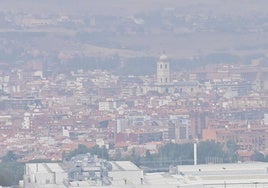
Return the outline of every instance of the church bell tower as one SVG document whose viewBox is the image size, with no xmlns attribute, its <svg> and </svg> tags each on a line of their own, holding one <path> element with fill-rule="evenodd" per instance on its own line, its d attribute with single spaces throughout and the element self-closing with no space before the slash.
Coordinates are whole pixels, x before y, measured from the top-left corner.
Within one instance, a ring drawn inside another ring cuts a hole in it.
<svg viewBox="0 0 268 188">
<path fill-rule="evenodd" d="M 164 54 L 162 55 L 161 55 L 157 63 L 157 84 L 163 85 L 170 84 L 170 65 L 168 59 L 168 57 Z"/>
</svg>

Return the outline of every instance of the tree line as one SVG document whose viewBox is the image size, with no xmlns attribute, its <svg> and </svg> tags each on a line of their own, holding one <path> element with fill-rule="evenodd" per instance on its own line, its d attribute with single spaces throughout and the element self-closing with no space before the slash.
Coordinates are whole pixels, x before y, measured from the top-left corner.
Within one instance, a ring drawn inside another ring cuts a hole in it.
<svg viewBox="0 0 268 188">
<path fill-rule="evenodd" d="M 133 159 L 132 162 L 139 166 L 145 166 L 151 168 L 166 168 L 172 165 L 190 165 L 194 164 L 194 144 L 192 143 L 179 144 L 173 143 L 168 143 L 161 147 L 156 154 L 152 154 L 147 150 L 145 157 L 140 157 L 134 152 L 132 152 L 130 159 Z M 226 146 L 217 142 L 211 141 L 204 141 L 197 144 L 197 164 L 220 163 L 226 163 L 237 162 L 239 158 L 237 152 L 237 146 L 231 141 L 226 144 Z"/>
</svg>

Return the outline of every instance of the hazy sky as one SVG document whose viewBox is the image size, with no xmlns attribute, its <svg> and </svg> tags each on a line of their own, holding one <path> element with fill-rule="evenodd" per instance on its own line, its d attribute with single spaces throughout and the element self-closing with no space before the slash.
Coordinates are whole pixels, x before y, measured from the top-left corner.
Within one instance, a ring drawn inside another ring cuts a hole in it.
<svg viewBox="0 0 268 188">
<path fill-rule="evenodd" d="M 84 17 L 91 17 L 91 15 L 100 15 L 119 16 L 111 23 L 115 25 L 118 32 L 120 27 L 132 28 L 125 24 L 126 20 L 142 13 L 153 13 L 157 10 L 175 10 L 175 16 L 178 15 L 186 19 L 194 15 L 190 23 L 186 26 L 185 25 L 175 28 L 184 31 L 185 27 L 193 33 L 186 35 L 176 35 L 167 31 L 158 35 L 157 30 L 161 30 L 161 23 L 156 27 L 150 28 L 150 34 L 146 35 L 146 32 L 130 36 L 118 35 L 105 39 L 106 45 L 102 45 L 93 43 L 83 43 L 83 47 L 75 43 L 74 40 L 57 42 L 63 46 L 57 48 L 62 50 L 69 47 L 74 51 L 80 51 L 85 50 L 85 54 L 96 52 L 98 54 L 103 54 L 108 51 L 112 53 L 126 54 L 125 47 L 130 47 L 136 53 L 136 49 L 146 49 L 142 52 L 154 56 L 164 49 L 173 55 L 186 57 L 198 54 L 206 54 L 218 51 L 227 53 L 231 52 L 237 54 L 262 53 L 267 51 L 267 25 L 266 21 L 268 17 L 268 0 L 42 0 L 1 0 L 0 11 L 24 12 L 22 15 L 27 17 L 27 13 L 42 16 L 50 15 L 50 13 L 68 15 L 75 15 L 75 19 Z M 52 44 L 49 48 L 46 42 L 41 41 L 56 41 L 53 39 L 61 40 L 55 34 L 50 38 L 39 39 L 34 41 L 34 44 L 44 46 L 48 49 L 56 47 Z M 97 25 L 101 31 L 114 33 L 114 29 L 98 21 Z M 228 31 L 224 30 L 224 24 L 231 27 L 235 28 L 241 24 L 240 30 L 237 34 L 235 29 Z M 202 17 L 208 17 L 213 18 L 209 21 L 217 23 L 211 23 L 210 28 L 203 19 L 198 20 L 199 16 Z M 190 27 L 199 22 L 201 26 L 195 30 Z M 74 38 L 76 32 L 81 31 L 79 26 L 73 28 Z M 243 33 L 243 25 L 250 26 L 247 32 Z M 71 30 L 64 28 L 64 35 Z M 254 25 L 257 21 L 259 15 L 261 17 L 261 21 Z M 112 44 L 117 47 L 111 47 L 106 44 Z M 158 11 L 162 13 L 166 11 Z M 101 35 L 100 39 L 104 39 Z M 69 42 L 67 46 L 65 42 Z M 118 48 L 116 52 L 113 51 Z M 62 35 L 62 38 L 66 37 Z"/>
<path fill-rule="evenodd" d="M 37 0 L 25 0 L 21 1 L 17 0 L 1 0 L 0 10 L 20 10 L 32 12 L 44 12 L 49 11 L 78 13 L 83 12 L 88 12 L 105 14 L 109 13 L 120 14 L 133 14 L 140 11 L 148 11 L 163 8 L 172 8 L 174 7 L 191 11 L 191 8 L 193 11 L 200 10 L 208 13 L 223 14 L 241 14 L 256 13 L 263 14 L 267 12 L 268 1 L 266 0 L 199 0 L 47 0 L 43 1 Z"/>
</svg>

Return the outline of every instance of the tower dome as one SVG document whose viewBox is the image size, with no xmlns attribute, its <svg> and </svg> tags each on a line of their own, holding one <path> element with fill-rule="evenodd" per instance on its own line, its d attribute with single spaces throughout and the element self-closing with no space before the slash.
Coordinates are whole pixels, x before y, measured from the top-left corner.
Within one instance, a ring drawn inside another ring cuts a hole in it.
<svg viewBox="0 0 268 188">
<path fill-rule="evenodd" d="M 159 57 L 160 62 L 161 61 L 167 61 L 168 59 L 167 55 L 163 54 Z"/>
</svg>

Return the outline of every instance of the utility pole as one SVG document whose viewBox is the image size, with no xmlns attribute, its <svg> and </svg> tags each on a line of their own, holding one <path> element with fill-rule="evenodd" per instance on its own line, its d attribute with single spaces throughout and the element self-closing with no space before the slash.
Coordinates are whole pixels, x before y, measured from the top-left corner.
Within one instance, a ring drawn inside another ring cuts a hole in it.
<svg viewBox="0 0 268 188">
<path fill-rule="evenodd" d="M 196 167 L 197 163 L 197 142 L 194 142 L 194 164 Z"/>
</svg>

